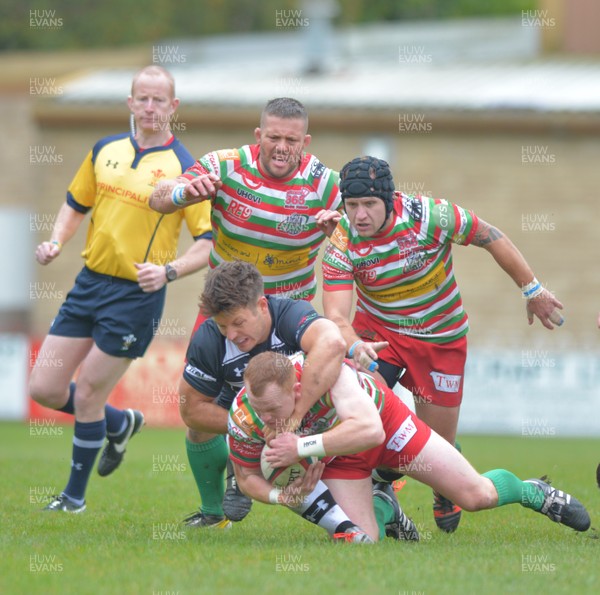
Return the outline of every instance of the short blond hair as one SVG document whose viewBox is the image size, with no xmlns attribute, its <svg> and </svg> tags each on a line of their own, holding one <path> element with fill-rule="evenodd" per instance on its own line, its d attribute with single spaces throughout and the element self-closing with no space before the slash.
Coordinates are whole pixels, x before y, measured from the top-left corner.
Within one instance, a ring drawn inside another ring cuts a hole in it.
<svg viewBox="0 0 600 595">
<path fill-rule="evenodd" d="M 294 366 L 288 357 L 280 353 L 268 351 L 259 354 L 251 358 L 244 372 L 244 381 L 253 396 L 260 398 L 265 394 L 267 386 L 273 384 L 282 389 L 290 390 L 296 379 Z"/>
<path fill-rule="evenodd" d="M 155 65 L 150 65 L 141 69 L 134 74 L 131 87 L 131 94 L 133 97 L 135 85 L 140 77 L 141 75 L 158 76 L 164 76 L 168 80 L 172 99 L 175 97 L 175 81 L 173 75 L 168 70 L 161 66 Z"/>
</svg>

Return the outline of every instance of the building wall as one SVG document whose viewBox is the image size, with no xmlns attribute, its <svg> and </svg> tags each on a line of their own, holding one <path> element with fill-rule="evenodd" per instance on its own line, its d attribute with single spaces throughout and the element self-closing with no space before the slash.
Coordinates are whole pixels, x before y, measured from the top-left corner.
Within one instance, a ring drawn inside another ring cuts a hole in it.
<svg viewBox="0 0 600 595">
<path fill-rule="evenodd" d="M 523 252 L 540 280 L 565 303 L 565 326 L 549 334 L 537 324 L 528 328 L 520 291 L 483 250 L 471 247 L 455 247 L 455 268 L 472 325 L 471 345 L 527 348 L 566 349 L 597 346 L 596 312 L 600 309 L 600 279 L 598 273 L 596 240 L 597 192 L 597 165 L 600 161 L 600 140 L 594 135 L 560 133 L 481 131 L 462 132 L 456 127 L 436 127 L 434 122 L 425 133 L 376 132 L 387 145 L 398 188 L 446 198 L 470 209 L 505 232 Z M 84 156 L 99 137 L 126 129 L 126 111 L 121 125 L 114 122 L 100 126 L 39 123 L 18 141 L 15 151 L 25 156 L 31 144 L 50 147 L 62 162 L 51 164 L 34 164 L 13 157 L 4 181 L 9 192 L 0 193 L 2 203 L 17 202 L 30 205 L 32 214 L 41 221 L 54 215 L 64 200 L 65 189 Z M 80 252 L 86 235 L 82 229 L 53 265 L 36 268 L 36 283 L 53 283 L 54 299 L 35 300 L 32 304 L 32 333 L 43 335 L 81 265 Z M 314 137 L 310 149 L 331 167 L 338 168 L 355 156 L 363 153 L 372 135 L 359 125 L 330 129 L 322 121 L 310 129 Z M 194 155 L 199 156 L 210 149 L 236 147 L 253 140 L 254 119 L 250 119 L 236 128 L 192 125 L 180 120 L 178 134 Z M 197 296 L 201 292 L 203 272 L 170 285 L 164 318 L 189 332 L 196 314 Z M 48 236 L 45 229 L 31 231 L 34 244 Z M 184 229 L 181 250 L 189 246 L 189 237 Z M 16 118 L 23 108 L 18 103 L 12 106 Z"/>
</svg>

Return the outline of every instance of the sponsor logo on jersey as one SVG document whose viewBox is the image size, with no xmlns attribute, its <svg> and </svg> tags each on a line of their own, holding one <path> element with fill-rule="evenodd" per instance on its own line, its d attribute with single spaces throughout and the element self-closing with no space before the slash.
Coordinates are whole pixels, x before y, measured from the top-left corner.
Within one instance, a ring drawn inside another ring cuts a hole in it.
<svg viewBox="0 0 600 595">
<path fill-rule="evenodd" d="M 330 238 L 330 242 L 337 248 L 344 253 L 346 251 L 348 244 L 348 237 L 345 230 L 338 224 L 334 230 Z"/>
<path fill-rule="evenodd" d="M 308 205 L 306 203 L 306 197 L 309 195 L 310 191 L 308 188 L 303 187 L 296 189 L 288 190 L 286 193 L 284 208 L 290 209 L 308 209 Z"/>
<path fill-rule="evenodd" d="M 252 208 L 246 205 L 235 200 L 232 200 L 227 208 L 227 212 L 232 218 L 237 219 L 243 221 L 247 221 L 252 214 Z"/>
<path fill-rule="evenodd" d="M 355 265 L 356 269 L 369 268 L 377 265 L 380 264 L 381 260 L 378 256 L 372 256 L 374 257 L 366 258 Z"/>
<path fill-rule="evenodd" d="M 347 266 L 348 270 L 353 270 L 353 264 L 351 260 L 342 252 L 336 247 L 333 244 L 329 243 L 326 248 L 326 257 L 332 261 L 341 263 Z"/>
<path fill-rule="evenodd" d="M 401 236 L 396 239 L 399 251 L 399 257 L 404 260 L 404 271 L 409 272 L 418 270 L 424 267 L 426 263 L 426 257 L 424 253 L 419 251 L 419 246 L 417 237 L 413 231 L 409 230 L 406 234 Z"/>
<path fill-rule="evenodd" d="M 239 149 L 225 149 L 217 151 L 217 155 L 220 161 L 229 160 L 235 160 L 239 159 Z"/>
<path fill-rule="evenodd" d="M 468 223 L 467 215 L 463 209 L 459 209 L 460 221 L 460 228 L 457 235 L 457 239 L 456 238 L 457 243 L 464 243 L 464 236 Z M 462 239 L 458 242 L 458 238 Z"/>
<path fill-rule="evenodd" d="M 370 283 L 376 280 L 377 274 L 375 270 L 364 270 L 355 272 L 356 277 L 361 283 L 366 284 Z"/>
<path fill-rule="evenodd" d="M 97 181 L 97 189 L 107 194 L 113 194 L 114 196 L 121 197 L 128 199 L 133 200 L 140 203 L 147 203 L 147 197 L 139 193 L 136 193 L 126 188 L 105 183 L 105 182 Z"/>
<path fill-rule="evenodd" d="M 247 436 L 251 436 L 255 428 L 252 417 L 247 408 L 246 404 L 242 402 L 240 406 L 234 410 L 232 414 L 232 418 L 237 425 Z"/>
<path fill-rule="evenodd" d="M 234 439 L 238 438 L 242 440 L 243 440 L 247 437 L 246 436 L 230 419 L 228 423 L 228 433 L 234 437 Z"/>
<path fill-rule="evenodd" d="M 422 201 L 417 198 L 413 196 L 403 196 L 404 200 L 404 206 L 410 216 L 416 221 L 421 221 L 423 217 L 423 205 Z"/>
<path fill-rule="evenodd" d="M 409 230 L 404 234 L 396 238 L 396 242 L 398 246 L 399 250 L 399 256 L 404 259 L 408 257 L 411 253 L 419 247 L 417 237 L 413 232 Z"/>
<path fill-rule="evenodd" d="M 311 174 L 313 178 L 320 178 L 323 174 L 326 168 L 324 164 L 319 161 L 318 159 L 314 159 L 314 160 L 311 165 L 310 174 Z"/>
<path fill-rule="evenodd" d="M 246 439 L 239 440 L 234 439 L 233 452 L 234 456 L 236 453 L 239 457 L 247 463 L 250 463 L 252 459 L 255 459 L 257 463 L 260 459 L 260 445 L 254 442 L 250 442 Z"/>
<path fill-rule="evenodd" d="M 338 269 L 327 263 L 323 261 L 322 266 L 323 275 L 325 279 L 332 280 L 339 279 L 343 280 L 352 281 L 353 278 L 352 273 Z"/>
<path fill-rule="evenodd" d="M 406 283 L 379 290 L 362 287 L 363 292 L 371 299 L 383 303 L 389 303 L 400 300 L 411 299 L 433 291 L 442 286 L 446 279 L 446 273 L 443 261 L 440 261 L 429 273 L 411 283 Z"/>
<path fill-rule="evenodd" d="M 237 195 L 250 201 L 256 204 L 260 204 L 261 202 L 261 198 L 242 188 L 238 188 L 236 191 Z"/>
<path fill-rule="evenodd" d="M 276 230 L 287 234 L 291 236 L 296 236 L 307 230 L 309 218 L 307 215 L 301 215 L 297 213 L 293 213 L 277 224 Z"/>
<path fill-rule="evenodd" d="M 441 392 L 454 393 L 459 392 L 462 376 L 458 375 L 445 374 L 440 372 L 432 371 L 430 374 L 433 380 L 435 388 Z"/>
<path fill-rule="evenodd" d="M 287 270 L 292 270 L 299 267 L 304 261 L 305 257 L 304 253 L 296 255 L 291 255 L 287 258 L 282 258 L 278 256 L 268 253 L 262 263 L 268 267 L 268 268 L 280 271 Z"/>
<path fill-rule="evenodd" d="M 200 175 L 212 172 L 217 174 L 220 170 L 219 163 L 217 157 L 214 152 L 213 152 L 200 159 L 194 167 L 198 175 Z"/>
<path fill-rule="evenodd" d="M 316 311 L 305 314 L 299 322 L 299 327 L 301 327 L 308 323 L 313 321 L 321 317 Z M 297 361 L 304 362 L 304 358 L 303 353 L 299 352 L 294 354 L 290 358 L 294 364 Z"/>
<path fill-rule="evenodd" d="M 203 380 L 211 382 L 216 382 L 216 378 L 215 378 L 192 365 L 188 363 L 185 368 L 185 372 L 194 377 Z"/>
<path fill-rule="evenodd" d="M 386 445 L 387 450 L 393 450 L 399 453 L 417 433 L 417 429 L 411 415 L 408 416 L 393 435 Z"/>
</svg>

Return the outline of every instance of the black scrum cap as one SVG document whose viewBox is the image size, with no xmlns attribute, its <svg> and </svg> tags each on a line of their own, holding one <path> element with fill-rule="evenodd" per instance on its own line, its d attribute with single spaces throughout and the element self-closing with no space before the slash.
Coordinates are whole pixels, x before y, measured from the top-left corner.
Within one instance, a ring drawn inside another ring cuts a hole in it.
<svg viewBox="0 0 600 595">
<path fill-rule="evenodd" d="M 395 187 L 389 165 L 386 161 L 370 156 L 356 158 L 344 165 L 340 173 L 340 189 L 342 200 L 349 198 L 358 198 L 371 196 L 383 199 L 386 209 L 386 219 L 393 210 L 394 194 Z"/>
</svg>

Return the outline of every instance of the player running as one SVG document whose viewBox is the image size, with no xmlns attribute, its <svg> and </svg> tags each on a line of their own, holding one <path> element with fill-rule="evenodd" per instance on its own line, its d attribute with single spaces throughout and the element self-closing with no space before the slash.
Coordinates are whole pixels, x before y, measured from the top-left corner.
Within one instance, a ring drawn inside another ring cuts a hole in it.
<svg viewBox="0 0 600 595">
<path fill-rule="evenodd" d="M 75 419 L 70 474 L 66 487 L 46 507 L 47 511 L 79 513 L 86 509 L 85 494 L 91 470 L 106 437 L 107 443 L 97 465 L 100 476 L 110 475 L 121 463 L 129 440 L 141 430 L 144 420 L 142 413 L 131 409 L 119 410 L 106 403 L 110 393 L 135 357 L 142 357 L 153 338 L 156 322 L 161 318 L 168 281 L 193 273 L 206 265 L 211 244 L 209 213 L 204 204 L 184 212 L 162 217 L 148 207 L 150 190 L 162 176 L 176 176 L 194 162 L 187 149 L 173 136 L 169 123 L 179 104 L 172 75 L 162 67 L 152 65 L 135 74 L 128 103 L 133 123 L 133 132 L 106 137 L 97 142 L 85 159 L 69 187 L 66 201 L 61 207 L 49 241 L 42 242 L 36 249 L 36 260 L 43 265 L 51 264 L 61 254 L 62 246 L 71 239 L 89 211 L 91 216 L 84 253 L 85 265 L 51 325 L 31 373 L 30 390 L 32 398 L 44 406 L 73 415 Z M 175 258 L 178 239 L 184 221 L 196 241 L 181 257 Z M 53 359 L 60 361 L 60 366 L 51 365 Z"/>
</svg>

